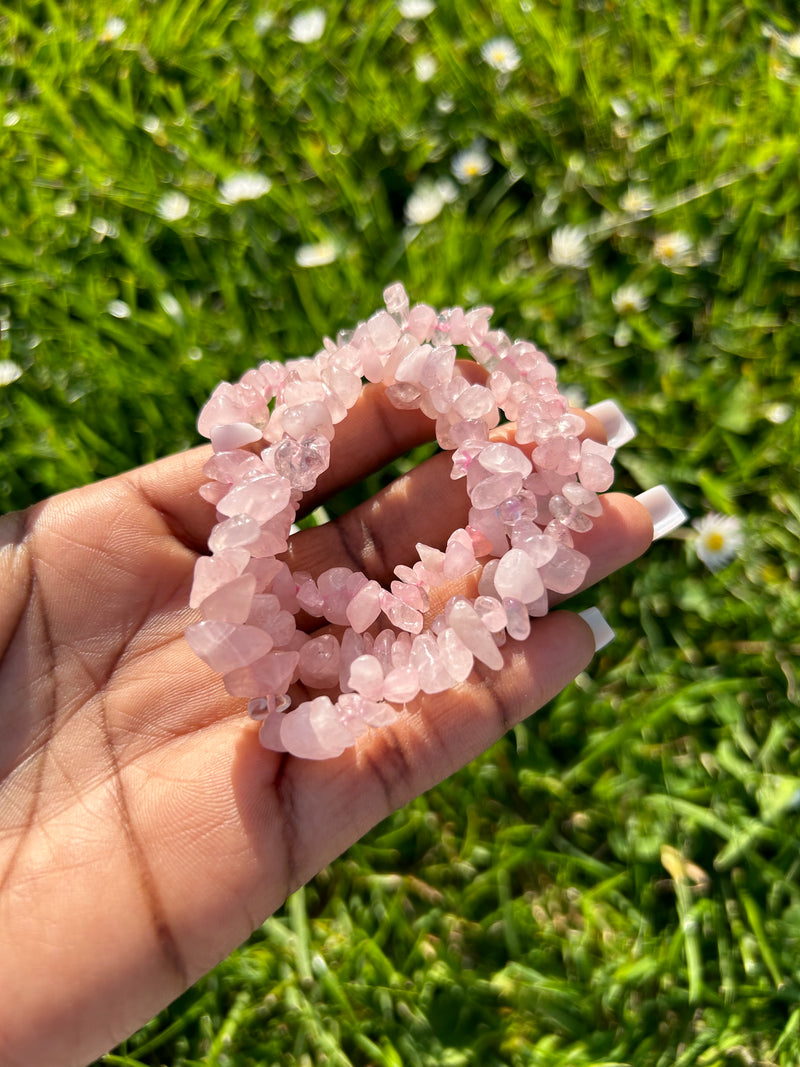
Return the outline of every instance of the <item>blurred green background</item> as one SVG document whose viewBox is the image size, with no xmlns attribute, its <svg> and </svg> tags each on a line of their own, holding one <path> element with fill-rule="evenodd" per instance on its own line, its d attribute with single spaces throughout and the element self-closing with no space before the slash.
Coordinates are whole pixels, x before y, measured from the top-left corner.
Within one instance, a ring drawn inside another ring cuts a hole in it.
<svg viewBox="0 0 800 1067">
<path fill-rule="evenodd" d="M 8 510 L 197 443 L 195 415 L 212 388 L 262 360 L 314 354 L 322 339 L 372 313 L 386 284 L 402 279 L 415 301 L 494 305 L 497 325 L 548 350 L 576 402 L 616 397 L 640 432 L 619 454 L 617 488 L 634 492 L 664 481 L 695 519 L 713 510 L 741 519 L 745 547 L 716 575 L 695 557 L 690 527 L 591 593 L 618 634 L 575 685 L 474 764 L 384 823 L 296 896 L 231 958 L 102 1062 L 121 1065 L 533 1065 L 539 1067 L 796 1064 L 800 1061 L 800 765 L 797 662 L 800 651 L 798 419 L 800 246 L 797 104 L 800 81 L 800 23 L 794 3 L 630 0 L 465 0 L 263 5 L 245 0 L 0 2 L 0 506 Z"/>
</svg>

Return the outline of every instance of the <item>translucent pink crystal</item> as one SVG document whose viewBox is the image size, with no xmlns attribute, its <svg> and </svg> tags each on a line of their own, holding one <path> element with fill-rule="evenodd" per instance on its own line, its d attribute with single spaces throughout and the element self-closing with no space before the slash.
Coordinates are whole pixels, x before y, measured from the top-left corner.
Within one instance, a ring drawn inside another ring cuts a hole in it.
<svg viewBox="0 0 800 1067">
<path fill-rule="evenodd" d="M 388 353 L 393 348 L 400 336 L 401 328 L 392 316 L 386 311 L 378 311 L 368 320 L 367 325 L 371 341 L 377 351 L 381 353 Z"/>
<path fill-rule="evenodd" d="M 288 480 L 293 488 L 302 491 L 310 490 L 314 487 L 319 476 L 328 468 L 330 460 L 330 442 L 323 434 L 308 434 L 298 441 L 287 438 L 270 447 L 265 454 L 265 460 L 268 453 L 276 472 Z"/>
<path fill-rule="evenodd" d="M 328 697 L 320 696 L 311 701 L 304 702 L 292 711 L 283 715 L 280 730 L 280 739 L 287 751 L 296 756 L 309 759 L 322 759 L 333 758 L 339 755 L 354 742 L 353 734 L 341 721 L 336 708 Z"/>
<path fill-rule="evenodd" d="M 435 637 L 428 632 L 415 637 L 412 646 L 410 663 L 418 672 L 420 689 L 427 694 L 432 694 L 450 689 L 454 682 L 444 663 Z"/>
<path fill-rule="evenodd" d="M 269 635 L 254 627 L 213 619 L 191 624 L 186 631 L 186 638 L 192 650 L 214 670 L 220 673 L 250 664 L 272 649 L 273 641 Z"/>
<path fill-rule="evenodd" d="M 346 609 L 346 616 L 348 624 L 358 633 L 366 631 L 377 618 L 381 611 L 381 585 L 375 580 L 368 582 L 350 601 Z"/>
<path fill-rule="evenodd" d="M 604 492 L 613 484 L 614 472 L 610 462 L 614 454 L 614 449 L 600 444 L 590 439 L 585 439 L 582 445 L 578 474 L 583 487 L 594 492 Z"/>
<path fill-rule="evenodd" d="M 489 474 L 470 491 L 470 499 L 475 507 L 481 509 L 494 509 L 509 497 L 517 493 L 522 485 L 522 476 L 518 473 L 514 472 L 506 474 Z"/>
<path fill-rule="evenodd" d="M 498 670 L 503 667 L 503 658 L 494 640 L 472 605 L 463 597 L 452 597 L 446 606 L 445 615 L 447 624 L 451 627 L 474 656 L 491 669 Z"/>
<path fill-rule="evenodd" d="M 409 309 L 409 298 L 404 287 L 401 283 L 394 283 L 384 289 L 383 294 L 383 299 L 387 310 L 390 314 L 403 316 L 407 316 Z"/>
<path fill-rule="evenodd" d="M 217 505 L 218 510 L 223 516 L 247 515 L 262 523 L 268 520 L 283 510 L 290 501 L 291 488 L 287 480 L 275 474 L 266 474 L 261 476 L 257 476 L 233 486 Z"/>
<path fill-rule="evenodd" d="M 420 342 L 428 341 L 435 332 L 437 321 L 437 315 L 434 309 L 424 304 L 418 304 L 410 308 L 407 326 L 409 332 Z"/>
<path fill-rule="evenodd" d="M 480 464 L 487 472 L 501 474 L 518 473 L 524 478 L 532 472 L 532 463 L 521 449 L 503 442 L 495 442 L 486 446 L 482 451 L 480 457 Z"/>
<path fill-rule="evenodd" d="M 391 582 L 390 587 L 391 593 L 404 603 L 417 610 L 424 613 L 428 610 L 430 601 L 427 593 L 421 586 L 414 584 L 408 584 L 401 581 L 397 580 Z"/>
<path fill-rule="evenodd" d="M 493 634 L 497 633 L 504 629 L 507 623 L 506 611 L 500 600 L 493 596 L 485 595 L 480 595 L 475 599 L 474 607 L 486 629 Z"/>
<path fill-rule="evenodd" d="M 405 603 L 388 591 L 382 590 L 380 600 L 381 608 L 392 625 L 413 634 L 419 634 L 423 627 L 423 618 L 422 613 Z"/>
<path fill-rule="evenodd" d="M 201 611 L 205 619 L 215 619 L 240 624 L 245 622 L 248 618 L 256 586 L 256 580 L 255 575 L 245 573 L 215 591 L 202 602 Z"/>
<path fill-rule="evenodd" d="M 556 593 L 565 594 L 573 592 L 581 585 L 589 566 L 589 558 L 573 548 L 560 544 L 551 560 L 539 569 L 539 573 L 546 588 Z"/>
<path fill-rule="evenodd" d="M 415 667 L 409 665 L 407 666 L 393 668 L 386 673 L 383 684 L 383 695 L 385 700 L 397 704 L 404 704 L 412 700 L 418 695 L 420 688 L 419 676 Z"/>
<path fill-rule="evenodd" d="M 349 687 L 367 699 L 378 700 L 383 699 L 383 692 L 384 672 L 378 659 L 372 655 L 361 655 L 352 662 L 348 681 Z"/>
<path fill-rule="evenodd" d="M 284 715 L 271 711 L 266 714 L 261 723 L 259 731 L 259 743 L 266 749 L 280 753 L 288 751 L 280 738 L 280 730 Z"/>
<path fill-rule="evenodd" d="M 229 548 L 244 547 L 249 546 L 258 539 L 261 529 L 258 521 L 247 515 L 235 515 L 216 525 L 210 534 L 208 544 L 213 553 L 219 553 Z"/>
<path fill-rule="evenodd" d="M 334 435 L 333 424 L 330 413 L 325 404 L 320 401 L 311 401 L 296 406 L 282 410 L 280 419 L 283 431 L 299 442 L 306 436 L 320 434 L 331 440 Z"/>
<path fill-rule="evenodd" d="M 249 697 L 271 693 L 285 693 L 294 679 L 300 652 L 294 651 L 281 651 L 273 650 L 249 665 L 230 671 L 222 676 L 225 686 L 230 695 L 240 697 Z"/>
<path fill-rule="evenodd" d="M 210 437 L 212 446 L 216 452 L 223 452 L 235 449 L 247 444 L 262 440 L 262 431 L 247 422 L 235 422 L 216 426 L 211 430 Z"/>
<path fill-rule="evenodd" d="M 529 614 L 525 604 L 515 597 L 508 597 L 503 599 L 503 604 L 507 617 L 507 631 L 509 636 L 516 640 L 524 640 L 529 636 L 531 627 Z"/>
<path fill-rule="evenodd" d="M 455 631 L 449 627 L 444 627 L 437 636 L 437 644 L 441 661 L 450 677 L 457 683 L 464 682 L 471 672 L 474 664 L 473 654 L 467 647 Z"/>
<path fill-rule="evenodd" d="M 335 687 L 339 680 L 340 658 L 340 643 L 331 633 L 310 639 L 300 650 L 298 666 L 299 679 L 303 684 L 319 689 Z"/>
<path fill-rule="evenodd" d="M 494 585 L 501 598 L 513 597 L 525 603 L 535 600 L 542 593 L 544 586 L 538 569 L 524 550 L 512 547 L 501 559 L 494 576 Z"/>
</svg>

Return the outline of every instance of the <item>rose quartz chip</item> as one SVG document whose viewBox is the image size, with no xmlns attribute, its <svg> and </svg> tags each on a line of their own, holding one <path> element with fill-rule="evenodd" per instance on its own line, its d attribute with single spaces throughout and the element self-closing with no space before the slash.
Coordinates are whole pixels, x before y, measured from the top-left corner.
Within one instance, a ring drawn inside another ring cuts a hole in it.
<svg viewBox="0 0 800 1067">
<path fill-rule="evenodd" d="M 510 637 L 517 640 L 524 640 L 529 636 L 531 627 L 529 614 L 525 605 L 520 600 L 513 597 L 503 599 L 503 604 L 507 617 L 507 632 Z"/>
<path fill-rule="evenodd" d="M 538 569 L 528 555 L 522 549 L 512 548 L 501 558 L 494 576 L 494 585 L 501 598 L 513 597 L 525 603 L 535 600 L 542 593 L 544 586 Z"/>
<path fill-rule="evenodd" d="M 474 664 L 474 658 L 471 652 L 452 628 L 444 627 L 437 636 L 437 644 L 441 660 L 450 677 L 457 683 L 464 682 L 471 672 Z"/>
<path fill-rule="evenodd" d="M 201 606 L 201 611 L 205 619 L 215 619 L 240 624 L 246 621 L 250 613 L 251 605 L 256 586 L 256 579 L 254 574 L 243 574 L 217 590 L 204 600 Z"/>
<path fill-rule="evenodd" d="M 341 722 L 334 705 L 328 697 L 321 696 L 311 701 L 302 702 L 295 710 L 284 715 L 280 730 L 280 739 L 287 751 L 296 756 L 309 759 L 323 759 L 337 757 L 353 742 L 353 735 Z"/>
<path fill-rule="evenodd" d="M 390 592 L 400 600 L 411 607 L 424 613 L 428 610 L 430 602 L 428 594 L 420 585 L 414 584 L 408 584 L 398 580 L 393 580 L 390 585 Z"/>
<path fill-rule="evenodd" d="M 419 675 L 415 667 L 409 665 L 402 667 L 396 667 L 389 670 L 385 676 L 383 686 L 383 695 L 385 700 L 397 704 L 404 704 L 414 699 L 420 691 Z"/>
<path fill-rule="evenodd" d="M 512 445 L 501 442 L 495 442 L 486 446 L 482 451 L 480 457 L 480 464 L 487 472 L 500 474 L 517 473 L 524 478 L 532 472 L 532 463 L 521 449 Z"/>
<path fill-rule="evenodd" d="M 475 599 L 474 607 L 482 622 L 489 632 L 493 634 L 500 632 L 506 627 L 507 621 L 506 612 L 501 602 L 496 597 L 487 595 L 480 595 Z"/>
<path fill-rule="evenodd" d="M 495 642 L 472 605 L 463 597 L 452 597 L 446 607 L 445 616 L 447 624 L 451 627 L 474 656 L 491 669 L 498 670 L 503 667 L 503 658 Z"/>
<path fill-rule="evenodd" d="M 353 596 L 346 608 L 346 616 L 348 624 L 358 633 L 364 632 L 374 623 L 381 611 L 381 585 L 375 580 L 367 582 L 362 589 Z"/>
<path fill-rule="evenodd" d="M 280 730 L 284 716 L 270 710 L 263 719 L 259 731 L 259 743 L 266 749 L 280 753 L 288 751 L 280 738 Z"/>
<path fill-rule="evenodd" d="M 286 692 L 294 678 L 299 657 L 298 651 L 272 651 L 250 665 L 225 673 L 223 679 L 226 688 L 231 696 L 250 697 L 271 693 L 281 693 Z"/>
<path fill-rule="evenodd" d="M 581 585 L 589 566 L 589 558 L 573 548 L 560 544 L 552 559 L 540 569 L 539 573 L 546 588 L 554 592 L 564 594 L 573 592 Z"/>
<path fill-rule="evenodd" d="M 378 311 L 367 322 L 369 336 L 376 350 L 381 353 L 388 353 L 396 344 L 401 332 L 401 328 L 390 314 L 386 311 Z"/>
<path fill-rule="evenodd" d="M 407 315 L 409 311 L 409 297 L 402 283 L 393 283 L 384 289 L 383 294 L 384 303 L 388 312 L 402 317 Z"/>
<path fill-rule="evenodd" d="M 351 664 L 349 679 L 349 687 L 364 697 L 371 700 L 379 700 L 383 698 L 383 690 L 384 672 L 378 659 L 372 655 L 363 655 L 356 658 Z"/>
<path fill-rule="evenodd" d="M 340 647 L 338 640 L 330 633 L 309 640 L 300 650 L 298 663 L 299 679 L 305 685 L 320 689 L 335 687 L 339 681 Z"/>
<path fill-rule="evenodd" d="M 391 624 L 409 633 L 418 634 L 423 630 L 423 618 L 422 613 L 405 603 L 388 591 L 382 590 L 380 597 L 381 608 Z"/>
<path fill-rule="evenodd" d="M 470 493 L 470 499 L 476 508 L 484 510 L 495 508 L 508 498 L 517 493 L 522 486 L 522 477 L 519 473 L 489 475 L 475 486 Z"/>
<path fill-rule="evenodd" d="M 246 444 L 262 440 L 262 431 L 248 422 L 236 422 L 216 426 L 210 431 L 210 438 L 213 449 L 216 453 L 225 452 L 238 448 Z"/>
<path fill-rule="evenodd" d="M 418 671 L 420 688 L 424 693 L 431 694 L 448 690 L 453 685 L 454 680 L 445 666 L 435 637 L 428 632 L 415 637 L 412 646 L 410 664 Z"/>
<path fill-rule="evenodd" d="M 420 342 L 428 341 L 435 333 L 437 322 L 437 315 L 434 309 L 424 304 L 417 304 L 410 309 L 407 326 L 410 333 Z"/>
<path fill-rule="evenodd" d="M 229 548 L 249 546 L 258 539 L 260 532 L 260 525 L 256 520 L 246 515 L 236 515 L 217 524 L 210 534 L 208 544 L 212 552 L 217 553 Z"/>
<path fill-rule="evenodd" d="M 291 488 L 287 480 L 275 474 L 266 474 L 261 476 L 257 476 L 233 486 L 217 505 L 218 511 L 224 516 L 247 515 L 262 523 L 270 519 L 284 509 L 289 502 L 291 492 Z"/>
<path fill-rule="evenodd" d="M 613 484 L 614 473 L 610 462 L 614 454 L 614 449 L 600 444 L 590 439 L 585 439 L 582 445 L 580 461 L 578 472 L 581 484 L 587 489 L 596 492 L 604 492 Z"/>
<path fill-rule="evenodd" d="M 273 642 L 269 635 L 254 627 L 213 619 L 191 624 L 186 631 L 186 639 L 193 651 L 214 670 L 220 673 L 248 665 L 261 657 L 272 648 Z"/>
<path fill-rule="evenodd" d="M 456 532 L 449 538 L 443 563 L 443 576 L 449 580 L 454 580 L 467 574 L 475 567 L 476 562 L 475 555 L 471 540 L 466 532 L 462 530 Z"/>
</svg>

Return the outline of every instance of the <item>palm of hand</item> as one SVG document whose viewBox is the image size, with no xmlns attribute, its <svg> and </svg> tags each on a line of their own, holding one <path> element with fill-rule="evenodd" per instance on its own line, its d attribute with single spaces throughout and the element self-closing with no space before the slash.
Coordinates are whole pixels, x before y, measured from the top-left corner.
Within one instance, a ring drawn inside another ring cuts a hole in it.
<svg viewBox="0 0 800 1067">
<path fill-rule="evenodd" d="M 0 572 L 8 598 L 0 622 L 0 949 L 8 975 L 27 974 L 14 1003 L 0 1006 L 0 1059 L 5 1064 L 80 1064 L 115 1044 L 224 956 L 293 891 L 385 815 L 462 764 L 565 685 L 592 655 L 585 624 L 559 612 L 537 622 L 537 643 L 506 651 L 508 669 L 420 702 L 395 728 L 374 733 L 337 760 L 309 763 L 262 750 L 238 700 L 227 696 L 218 678 L 196 660 L 183 639 L 193 567 L 213 517 L 196 495 L 204 452 L 200 450 L 66 495 L 0 522 Z M 379 504 L 366 505 L 346 526 L 309 531 L 292 544 L 293 565 L 311 570 L 357 562 L 382 579 L 390 560 L 376 559 L 376 540 L 398 562 L 409 523 L 397 525 L 397 509 L 411 510 L 420 520 L 454 526 L 430 501 L 451 490 L 435 465 Z M 596 534 L 600 551 L 591 581 L 638 554 L 649 543 L 649 522 L 627 498 L 615 498 Z M 411 421 L 402 440 L 381 421 L 384 439 L 378 452 L 403 451 L 422 433 Z M 362 433 L 377 409 L 374 398 L 337 444 L 346 456 L 351 434 Z M 341 462 L 340 483 L 359 475 L 367 460 Z"/>
</svg>

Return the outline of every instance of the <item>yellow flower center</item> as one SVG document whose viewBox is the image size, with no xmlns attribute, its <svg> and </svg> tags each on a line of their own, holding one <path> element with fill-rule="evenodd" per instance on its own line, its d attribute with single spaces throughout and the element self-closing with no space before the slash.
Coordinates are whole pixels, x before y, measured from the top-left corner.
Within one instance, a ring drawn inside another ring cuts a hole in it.
<svg viewBox="0 0 800 1067">
<path fill-rule="evenodd" d="M 714 532 L 709 534 L 706 540 L 707 547 L 712 551 L 716 552 L 721 550 L 724 546 L 725 541 L 723 535 L 718 532 Z"/>
</svg>

